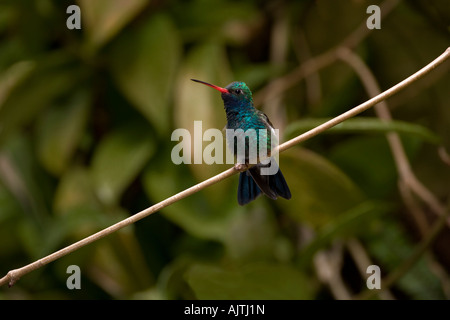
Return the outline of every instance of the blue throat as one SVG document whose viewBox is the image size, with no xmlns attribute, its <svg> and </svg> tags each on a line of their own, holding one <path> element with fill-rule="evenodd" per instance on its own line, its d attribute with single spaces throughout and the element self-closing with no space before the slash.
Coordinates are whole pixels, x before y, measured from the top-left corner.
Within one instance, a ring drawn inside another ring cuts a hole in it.
<svg viewBox="0 0 450 320">
<path fill-rule="evenodd" d="M 251 128 L 256 129 L 261 129 L 266 128 L 260 119 L 259 119 L 257 111 L 254 107 L 252 101 L 245 100 L 241 100 L 234 99 L 228 95 L 222 95 L 225 110 L 227 118 L 227 127 L 231 129 L 241 129 L 246 130 Z"/>
</svg>

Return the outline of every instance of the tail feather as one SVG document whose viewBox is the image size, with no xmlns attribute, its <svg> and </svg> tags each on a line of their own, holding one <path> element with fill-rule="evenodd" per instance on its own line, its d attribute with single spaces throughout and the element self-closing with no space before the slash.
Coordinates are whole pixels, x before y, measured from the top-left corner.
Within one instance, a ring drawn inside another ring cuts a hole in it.
<svg viewBox="0 0 450 320">
<path fill-rule="evenodd" d="M 276 194 L 286 199 L 290 199 L 291 197 L 291 192 L 280 169 L 279 169 L 277 173 L 273 176 L 269 176 L 269 185 L 274 186 Z"/>
<path fill-rule="evenodd" d="M 241 172 L 240 174 L 238 190 L 238 202 L 240 205 L 244 205 L 250 202 L 263 193 L 268 197 L 275 200 L 279 196 L 280 196 L 286 199 L 291 199 L 291 193 L 283 175 L 279 167 L 276 174 L 272 175 L 261 175 L 260 170 L 263 165 L 256 165 L 245 172 Z"/>
<path fill-rule="evenodd" d="M 261 191 L 248 172 L 247 171 L 245 172 L 241 172 L 239 177 L 238 194 L 238 202 L 240 205 L 244 205 L 252 201 L 258 197 L 261 193 Z"/>
<path fill-rule="evenodd" d="M 277 194 L 270 182 L 270 178 L 273 176 L 265 175 L 261 175 L 260 170 L 260 166 L 254 166 L 247 171 L 252 178 L 253 183 L 256 184 L 259 189 L 267 196 L 272 199 L 275 200 L 277 199 Z"/>
</svg>

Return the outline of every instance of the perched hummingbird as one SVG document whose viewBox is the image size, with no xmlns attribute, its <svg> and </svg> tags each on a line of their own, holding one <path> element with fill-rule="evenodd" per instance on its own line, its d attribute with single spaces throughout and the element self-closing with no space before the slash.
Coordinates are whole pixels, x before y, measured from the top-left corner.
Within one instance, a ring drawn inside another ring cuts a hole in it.
<svg viewBox="0 0 450 320">
<path fill-rule="evenodd" d="M 256 132 L 257 143 L 259 149 L 259 129 L 266 129 L 267 134 L 264 136 L 267 140 L 267 155 L 270 155 L 274 141 L 271 141 L 271 134 L 274 130 L 273 126 L 266 115 L 262 111 L 255 109 L 251 92 L 247 85 L 243 82 L 233 82 L 224 88 L 198 80 L 192 79 L 190 80 L 207 85 L 221 92 L 227 119 L 226 129 L 230 129 L 234 130 L 241 129 L 245 131 L 253 128 Z M 275 200 L 279 196 L 287 199 L 291 199 L 291 193 L 282 173 L 272 156 L 269 163 L 259 163 L 240 173 L 238 189 L 238 204 L 244 205 L 250 202 L 263 193 L 270 198 Z M 276 166 L 276 173 L 272 175 L 261 174 L 261 169 L 265 167 L 270 167 L 273 161 Z M 250 142 L 246 137 L 245 144 L 246 153 L 245 158 L 246 165 L 249 163 L 248 152 Z M 228 141 L 228 144 L 234 143 L 233 152 L 237 154 L 236 141 Z"/>
</svg>

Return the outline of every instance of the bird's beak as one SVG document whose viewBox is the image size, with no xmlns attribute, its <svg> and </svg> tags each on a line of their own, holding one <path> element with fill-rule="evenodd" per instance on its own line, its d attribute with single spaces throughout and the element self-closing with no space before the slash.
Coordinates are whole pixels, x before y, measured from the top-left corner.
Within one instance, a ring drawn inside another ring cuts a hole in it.
<svg viewBox="0 0 450 320">
<path fill-rule="evenodd" d="M 221 92 L 222 93 L 229 93 L 228 89 L 224 88 L 211 84 L 210 84 L 206 82 L 194 79 L 190 79 L 195 82 L 201 83 L 208 86 L 213 88 Z"/>
</svg>

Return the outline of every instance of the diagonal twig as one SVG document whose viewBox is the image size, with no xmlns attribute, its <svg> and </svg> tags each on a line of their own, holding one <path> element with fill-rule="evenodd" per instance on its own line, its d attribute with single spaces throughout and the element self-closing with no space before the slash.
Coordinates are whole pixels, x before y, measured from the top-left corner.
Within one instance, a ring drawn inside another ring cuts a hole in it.
<svg viewBox="0 0 450 320">
<path fill-rule="evenodd" d="M 424 186 L 414 173 L 409 162 L 404 148 L 398 133 L 394 132 L 386 134 L 386 136 L 396 164 L 399 177 L 406 186 L 423 200 L 438 217 L 445 213 L 445 208 L 430 190 Z M 348 49 L 344 47 L 337 51 L 340 59 L 350 65 L 358 75 L 367 91 L 370 96 L 377 96 L 381 91 L 375 78 L 370 70 L 360 57 Z M 379 104 L 375 105 L 375 111 L 378 117 L 384 121 L 391 121 L 392 119 L 387 103 L 382 100 Z M 447 219 L 447 223 L 450 227 L 450 219 Z"/>
<path fill-rule="evenodd" d="M 7 284 L 11 287 L 21 277 L 26 274 L 60 258 L 102 238 L 142 219 L 172 204 L 197 192 L 207 187 L 217 183 L 239 172 L 233 167 L 219 174 L 174 195 L 117 223 L 83 239 L 23 267 L 9 271 L 4 277 L 0 279 L 0 286 Z M 430 63 L 406 79 L 389 89 L 358 106 L 290 140 L 278 146 L 273 152 L 282 152 L 300 143 L 313 137 L 338 124 L 372 107 L 378 103 L 388 98 L 427 74 L 450 57 L 450 46 L 446 51 Z"/>
</svg>

